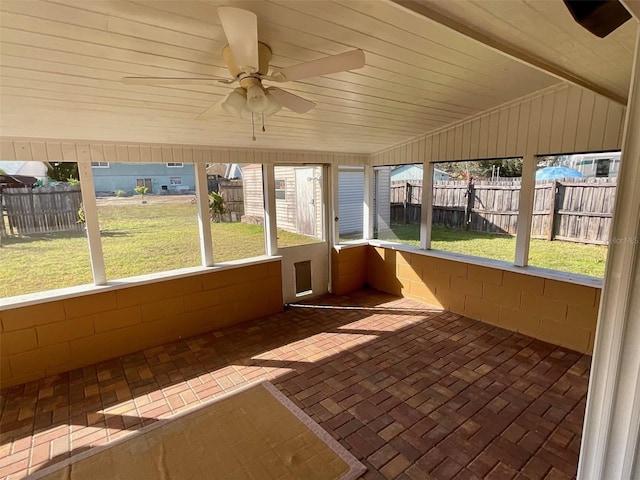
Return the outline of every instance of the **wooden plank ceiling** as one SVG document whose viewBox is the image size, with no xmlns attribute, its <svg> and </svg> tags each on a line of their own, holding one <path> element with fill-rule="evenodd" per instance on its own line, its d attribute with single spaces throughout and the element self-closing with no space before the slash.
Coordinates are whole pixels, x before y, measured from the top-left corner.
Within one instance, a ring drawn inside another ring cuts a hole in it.
<svg viewBox="0 0 640 480">
<path fill-rule="evenodd" d="M 256 12 L 259 19 L 259 39 L 273 48 L 272 66 L 283 67 L 360 47 L 366 53 L 366 66 L 359 70 L 278 85 L 318 104 L 316 108 L 301 116 L 284 109 L 267 120 L 267 133 L 258 132 L 256 142 L 251 141 L 251 123 L 225 114 L 205 121 L 195 118 L 233 88 L 225 85 L 146 86 L 121 84 L 122 76 L 229 76 L 220 53 L 226 42 L 217 14 L 217 6 L 232 2 L 202 1 L 131 1 L 93 0 L 43 1 L 3 0 L 0 4 L 0 133 L 6 137 L 21 137 L 312 150 L 363 153 L 375 152 L 413 137 L 448 125 L 490 108 L 557 83 L 558 79 L 506 56 L 428 18 L 415 14 L 392 2 L 371 0 L 235 1 L 231 5 Z M 583 75 L 624 97 L 629 80 L 634 24 L 600 44 L 567 35 L 563 43 L 560 34 L 540 42 L 538 54 L 548 48 L 576 69 L 589 66 L 594 70 Z M 494 22 L 505 37 L 522 21 L 522 36 L 530 39 L 529 24 L 555 14 L 562 1 L 531 2 L 499 2 L 522 14 L 505 21 L 489 8 L 482 20 L 476 4 L 471 17 L 453 8 L 461 2 L 444 2 L 460 22 Z M 570 16 L 554 23 L 554 30 L 574 23 Z"/>
</svg>

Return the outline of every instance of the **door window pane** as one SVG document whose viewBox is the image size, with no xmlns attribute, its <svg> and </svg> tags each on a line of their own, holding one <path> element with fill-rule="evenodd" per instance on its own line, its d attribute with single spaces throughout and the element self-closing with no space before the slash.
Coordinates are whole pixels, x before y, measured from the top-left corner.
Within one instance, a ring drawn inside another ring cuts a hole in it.
<svg viewBox="0 0 640 480">
<path fill-rule="evenodd" d="M 322 167 L 318 166 L 274 166 L 275 178 L 280 182 L 277 186 L 284 187 L 284 198 L 276 198 L 276 218 L 278 242 L 278 248 L 296 245 L 314 243 L 322 241 L 324 234 L 324 226 L 323 217 L 324 213 L 323 196 L 323 176 Z"/>
</svg>

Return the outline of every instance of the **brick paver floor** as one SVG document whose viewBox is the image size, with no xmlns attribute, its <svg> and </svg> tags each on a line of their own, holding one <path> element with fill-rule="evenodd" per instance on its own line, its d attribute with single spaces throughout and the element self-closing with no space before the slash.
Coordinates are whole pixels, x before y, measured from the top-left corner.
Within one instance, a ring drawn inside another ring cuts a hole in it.
<svg viewBox="0 0 640 480">
<path fill-rule="evenodd" d="M 267 378 L 368 467 L 363 479 L 569 479 L 575 477 L 587 387 L 590 357 L 412 301 L 369 290 L 342 297 L 328 296 L 305 305 L 291 307 L 281 313 L 224 330 L 193 337 L 2 391 L 0 398 L 0 479 L 20 478 L 84 450 L 105 443 L 251 382 Z"/>
</svg>

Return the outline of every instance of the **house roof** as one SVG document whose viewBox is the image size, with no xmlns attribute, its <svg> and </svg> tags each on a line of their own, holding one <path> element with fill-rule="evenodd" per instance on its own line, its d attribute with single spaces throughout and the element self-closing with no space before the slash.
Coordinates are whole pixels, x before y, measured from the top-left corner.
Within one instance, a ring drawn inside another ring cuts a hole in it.
<svg viewBox="0 0 640 480">
<path fill-rule="evenodd" d="M 26 162 L 22 161 L 0 161 L 0 170 L 4 171 L 6 174 L 11 175 L 18 174 L 23 167 Z"/>
<path fill-rule="evenodd" d="M 433 131 L 562 81 L 572 81 L 624 104 L 629 83 L 636 22 L 632 19 L 604 39 L 596 38 L 575 22 L 561 0 L 546 1 L 403 1 L 248 1 L 241 4 L 258 15 L 259 38 L 273 49 L 272 65 L 283 67 L 358 48 L 365 50 L 366 66 L 359 70 L 282 84 L 283 88 L 317 103 L 316 108 L 301 116 L 284 109 L 266 121 L 266 134 L 258 131 L 256 143 L 251 141 L 251 123 L 223 114 L 207 121 L 195 118 L 232 89 L 222 84 L 157 86 L 123 85 L 122 76 L 176 76 L 229 75 L 219 53 L 226 42 L 216 8 L 229 2 L 122 2 L 73 0 L 57 3 L 3 2 L 1 16 L 3 33 L 1 47 L 3 136 L 14 137 L 183 144 L 372 153 L 427 132 Z"/>
<path fill-rule="evenodd" d="M 400 165 L 392 169 L 391 173 L 391 177 L 393 177 L 409 170 L 415 169 L 419 174 L 421 178 L 423 168 L 423 164 L 408 164 L 404 165 Z M 443 175 L 450 175 L 443 170 L 434 167 L 434 172 L 439 173 Z"/>
</svg>

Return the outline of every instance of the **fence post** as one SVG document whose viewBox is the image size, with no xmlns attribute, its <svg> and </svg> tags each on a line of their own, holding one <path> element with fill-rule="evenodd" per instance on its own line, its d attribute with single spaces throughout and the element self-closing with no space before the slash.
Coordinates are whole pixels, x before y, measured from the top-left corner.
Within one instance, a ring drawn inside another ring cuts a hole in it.
<svg viewBox="0 0 640 480">
<path fill-rule="evenodd" d="M 469 226 L 471 222 L 471 214 L 473 207 L 473 202 L 475 195 L 475 190 L 472 178 L 469 178 L 466 194 L 467 199 L 465 206 L 464 223 L 463 227 L 464 231 L 469 231 Z"/>
<path fill-rule="evenodd" d="M 4 217 L 4 211 L 2 199 L 2 191 L 0 188 L 0 247 L 2 247 L 2 240 L 3 236 L 6 236 L 6 231 Z"/>
<path fill-rule="evenodd" d="M 555 227 L 555 222 L 556 198 L 557 194 L 558 184 L 557 180 L 554 180 L 551 189 L 551 199 L 549 217 L 549 230 L 547 233 L 547 240 L 552 241 L 554 237 Z"/>
<path fill-rule="evenodd" d="M 404 190 L 403 211 L 403 224 L 406 225 L 407 223 L 407 205 L 409 202 L 410 194 L 411 190 L 411 186 L 409 182 L 407 182 L 406 181 Z"/>
</svg>

